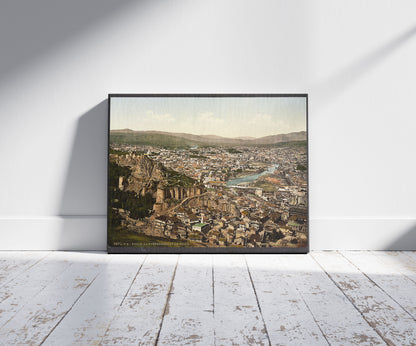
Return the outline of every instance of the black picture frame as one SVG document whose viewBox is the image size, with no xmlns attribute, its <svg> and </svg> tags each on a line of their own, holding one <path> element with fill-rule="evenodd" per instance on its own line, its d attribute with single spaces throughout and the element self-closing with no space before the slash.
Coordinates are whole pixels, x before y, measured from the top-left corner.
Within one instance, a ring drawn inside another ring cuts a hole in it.
<svg viewBox="0 0 416 346">
<path fill-rule="evenodd" d="M 219 98 L 232 97 L 237 98 L 266 97 L 301 97 L 305 98 L 306 104 L 306 143 L 307 183 L 307 245 L 304 247 L 246 247 L 242 248 L 234 247 L 141 247 L 119 246 L 109 246 L 109 217 L 107 212 L 107 252 L 110 254 L 305 254 L 309 252 L 310 246 L 310 216 L 309 169 L 309 118 L 308 93 L 263 93 L 259 94 L 251 93 L 246 94 L 240 93 L 212 94 L 197 93 L 197 94 L 190 93 L 154 94 L 132 93 L 110 93 L 108 96 L 108 132 L 107 155 L 107 211 L 110 207 L 109 184 L 109 173 L 110 163 L 109 159 L 110 147 L 111 99 L 116 98 L 128 98 L 132 97 L 141 98 L 145 97 L 150 98 L 162 98 L 160 97 L 171 98 L 192 97 L 197 98 L 202 97 Z"/>
</svg>

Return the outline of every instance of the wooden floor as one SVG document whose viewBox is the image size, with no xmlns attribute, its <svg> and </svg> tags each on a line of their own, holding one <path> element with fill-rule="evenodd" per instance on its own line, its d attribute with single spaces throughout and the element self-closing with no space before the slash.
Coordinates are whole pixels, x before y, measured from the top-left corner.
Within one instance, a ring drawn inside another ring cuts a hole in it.
<svg viewBox="0 0 416 346">
<path fill-rule="evenodd" d="M 61 345 L 135 344 L 146 345 L 321 345 L 377 344 L 406 345 L 416 344 L 416 252 L 313 252 L 308 255 L 110 255 L 103 253 L 62 252 L 0 252 L 0 345 L 28 344 Z"/>
</svg>

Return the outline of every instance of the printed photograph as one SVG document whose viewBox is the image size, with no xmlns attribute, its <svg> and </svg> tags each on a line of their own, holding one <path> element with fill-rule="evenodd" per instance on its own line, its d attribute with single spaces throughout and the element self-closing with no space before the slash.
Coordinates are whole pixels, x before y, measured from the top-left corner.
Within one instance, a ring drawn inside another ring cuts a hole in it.
<svg viewBox="0 0 416 346">
<path fill-rule="evenodd" d="M 108 249 L 125 248 L 238 248 L 242 249 L 257 248 L 308 248 L 308 153 L 307 130 L 307 95 L 232 95 L 170 95 L 166 96 L 132 95 L 110 95 L 109 105 L 108 222 Z"/>
</svg>

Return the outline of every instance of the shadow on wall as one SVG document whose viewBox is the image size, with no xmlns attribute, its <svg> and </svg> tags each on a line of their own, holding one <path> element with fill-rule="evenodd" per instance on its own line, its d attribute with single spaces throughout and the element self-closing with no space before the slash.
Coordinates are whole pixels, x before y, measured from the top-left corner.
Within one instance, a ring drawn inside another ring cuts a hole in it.
<svg viewBox="0 0 416 346">
<path fill-rule="evenodd" d="M 59 249 L 84 250 L 104 250 L 106 246 L 106 210 L 107 170 L 108 114 L 107 99 L 101 102 L 80 117 L 77 127 L 59 209 L 58 214 L 63 220 L 58 247 Z"/>
<path fill-rule="evenodd" d="M 33 63 L 33 60 L 41 59 L 54 49 L 67 43 L 70 39 L 83 34 L 91 28 L 115 16 L 127 6 L 136 1 L 132 0 L 117 1 L 109 0 L 91 0 L 87 2 L 80 0 L 63 1 L 47 0 L 28 1 L 16 0 L 3 3 L 0 13 L 0 42 L 2 42 L 2 51 L 0 69 L 0 80 L 12 74 L 28 63 Z"/>
<path fill-rule="evenodd" d="M 360 78 L 374 69 L 391 55 L 395 53 L 400 48 L 405 44 L 414 39 L 416 35 L 416 26 L 412 26 L 407 30 L 390 40 L 368 54 L 350 63 L 342 69 L 331 75 L 326 79 L 314 85 L 310 89 L 310 104 L 309 113 L 319 117 L 319 110 L 349 89 L 350 87 L 359 82 Z M 416 250 L 416 224 L 403 232 L 404 234 L 380 250 Z M 313 121 L 311 114 L 308 121 Z"/>
<path fill-rule="evenodd" d="M 416 224 L 412 226 L 404 232 L 402 236 L 396 239 L 382 250 L 394 250 L 415 251 L 416 249 Z"/>
<path fill-rule="evenodd" d="M 89 215 L 104 215 L 106 212 L 106 195 L 107 147 L 108 123 L 107 100 L 104 100 L 98 104 L 83 115 L 79 119 L 64 186 L 60 208 L 58 212 L 60 216 L 77 215 L 75 216 Z"/>
<path fill-rule="evenodd" d="M 55 249 L 66 250 L 106 250 L 106 205 L 107 175 L 108 113 L 107 100 L 103 100 L 79 118 L 61 199 L 58 214 L 62 219 L 61 226 Z M 416 250 L 416 225 L 411 226 L 404 232 L 399 231 L 396 239 L 382 248 L 385 250 Z"/>
<path fill-rule="evenodd" d="M 351 63 L 344 68 L 330 76 L 329 78 L 316 85 L 311 87 L 311 94 L 314 100 L 314 109 L 317 110 L 323 106 L 329 100 L 331 101 L 347 90 L 350 86 L 354 84 L 363 76 L 367 74 L 375 68 L 387 58 L 416 35 L 416 26 L 414 26 L 396 37 L 392 39 L 370 53 Z"/>
</svg>

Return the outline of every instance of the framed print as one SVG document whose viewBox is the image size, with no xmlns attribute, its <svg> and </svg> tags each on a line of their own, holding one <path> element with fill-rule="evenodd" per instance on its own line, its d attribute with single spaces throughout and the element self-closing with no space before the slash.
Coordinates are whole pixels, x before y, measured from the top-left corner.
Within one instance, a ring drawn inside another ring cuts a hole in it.
<svg viewBox="0 0 416 346">
<path fill-rule="evenodd" d="M 308 139 L 307 128 L 308 98 L 306 94 L 110 94 L 108 100 L 109 122 L 108 175 L 108 253 L 307 253 L 309 247 L 308 189 Z"/>
</svg>

